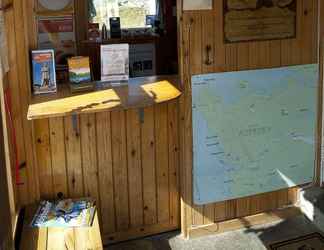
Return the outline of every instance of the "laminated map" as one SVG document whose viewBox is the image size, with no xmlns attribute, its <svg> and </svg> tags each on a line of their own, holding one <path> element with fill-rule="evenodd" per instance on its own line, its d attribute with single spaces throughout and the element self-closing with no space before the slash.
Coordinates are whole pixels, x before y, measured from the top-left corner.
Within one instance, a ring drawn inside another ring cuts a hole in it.
<svg viewBox="0 0 324 250">
<path fill-rule="evenodd" d="M 198 75 L 192 76 L 192 108 L 193 130 L 193 179 L 194 203 L 199 205 L 246 197 L 313 182 L 315 165 L 315 133 L 317 118 L 318 64 L 311 64 L 278 68 L 232 72 Z"/>
</svg>

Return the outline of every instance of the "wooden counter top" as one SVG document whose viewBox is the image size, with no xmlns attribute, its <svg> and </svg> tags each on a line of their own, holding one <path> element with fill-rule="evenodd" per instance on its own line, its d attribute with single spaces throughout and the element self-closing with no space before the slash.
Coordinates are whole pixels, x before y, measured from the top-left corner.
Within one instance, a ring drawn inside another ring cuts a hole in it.
<svg viewBox="0 0 324 250">
<path fill-rule="evenodd" d="M 136 108 L 142 108 L 169 101 L 180 96 L 181 92 L 176 87 L 178 84 L 178 78 L 175 76 L 155 76 L 151 77 L 137 78 L 130 79 L 129 84 L 126 86 L 113 87 L 108 89 L 82 93 L 72 94 L 68 86 L 60 85 L 56 94 L 33 96 L 31 103 L 29 107 L 27 116 L 28 120 L 65 116 L 77 114 L 101 112 L 102 111 L 127 109 Z"/>
</svg>

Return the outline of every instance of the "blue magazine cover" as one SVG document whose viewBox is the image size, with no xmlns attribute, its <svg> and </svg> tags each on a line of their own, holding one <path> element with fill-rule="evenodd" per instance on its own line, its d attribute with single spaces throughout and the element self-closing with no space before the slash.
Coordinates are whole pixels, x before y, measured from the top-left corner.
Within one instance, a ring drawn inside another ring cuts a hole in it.
<svg viewBox="0 0 324 250">
<path fill-rule="evenodd" d="M 32 53 L 32 57 L 33 79 L 33 84 L 34 94 L 49 93 L 56 92 L 57 89 L 56 80 L 55 63 L 54 50 L 33 50 Z"/>
<path fill-rule="evenodd" d="M 69 199 L 54 201 L 41 201 L 39 205 L 36 213 L 31 223 L 31 227 L 90 227 L 92 226 L 96 209 L 95 201 L 88 198 L 73 200 Z"/>
</svg>

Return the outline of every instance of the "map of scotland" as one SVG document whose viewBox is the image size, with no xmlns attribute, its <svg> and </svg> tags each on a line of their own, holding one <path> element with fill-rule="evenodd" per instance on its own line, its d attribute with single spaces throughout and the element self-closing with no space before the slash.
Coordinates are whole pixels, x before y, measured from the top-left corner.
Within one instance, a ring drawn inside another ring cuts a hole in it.
<svg viewBox="0 0 324 250">
<path fill-rule="evenodd" d="M 194 202 L 198 205 L 239 198 L 282 189 L 312 182 L 314 174 L 315 148 L 315 136 L 317 104 L 318 70 L 317 64 L 270 69 L 198 75 L 192 77 L 193 138 L 194 150 L 193 176 L 194 182 Z"/>
</svg>

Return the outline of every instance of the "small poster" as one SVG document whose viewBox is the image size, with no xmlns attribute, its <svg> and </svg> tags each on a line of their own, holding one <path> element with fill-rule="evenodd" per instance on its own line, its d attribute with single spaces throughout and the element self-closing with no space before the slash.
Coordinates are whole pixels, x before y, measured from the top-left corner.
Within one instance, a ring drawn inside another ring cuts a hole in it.
<svg viewBox="0 0 324 250">
<path fill-rule="evenodd" d="M 211 10 L 213 7 L 213 1 L 211 0 L 184 0 L 183 3 L 183 9 L 184 11 L 191 10 Z"/>
<path fill-rule="evenodd" d="M 129 44 L 113 44 L 111 45 L 101 45 L 101 81 L 107 81 L 112 83 L 119 84 L 128 82 L 129 78 Z"/>
<path fill-rule="evenodd" d="M 253 41 L 264 40 L 281 39 L 296 38 L 296 16 L 297 4 L 296 0 L 269 0 L 265 1 L 255 0 L 224 0 L 224 30 L 225 42 L 232 42 Z"/>
<path fill-rule="evenodd" d="M 33 51 L 32 52 L 32 59 L 33 85 L 34 93 L 36 94 L 56 92 L 56 78 L 55 67 L 54 54 L 54 50 L 35 50 Z"/>
</svg>

